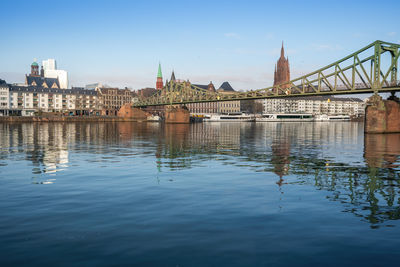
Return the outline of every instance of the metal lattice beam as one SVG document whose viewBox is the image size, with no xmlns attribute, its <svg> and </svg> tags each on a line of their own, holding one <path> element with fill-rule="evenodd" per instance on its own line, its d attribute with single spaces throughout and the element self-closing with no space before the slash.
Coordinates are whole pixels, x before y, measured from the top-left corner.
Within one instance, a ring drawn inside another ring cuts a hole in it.
<svg viewBox="0 0 400 267">
<path fill-rule="evenodd" d="M 306 96 L 370 93 L 400 91 L 400 84 L 398 73 L 400 50 L 400 45 L 381 41 L 375 41 L 367 46 L 335 62 L 313 72 L 290 81 L 286 83 L 266 88 L 244 92 L 229 94 L 208 91 L 193 85 L 188 82 L 175 82 L 171 81 L 165 85 L 165 87 L 149 98 L 142 98 L 132 106 L 139 107 L 166 105 L 196 103 L 241 100 Z"/>
</svg>

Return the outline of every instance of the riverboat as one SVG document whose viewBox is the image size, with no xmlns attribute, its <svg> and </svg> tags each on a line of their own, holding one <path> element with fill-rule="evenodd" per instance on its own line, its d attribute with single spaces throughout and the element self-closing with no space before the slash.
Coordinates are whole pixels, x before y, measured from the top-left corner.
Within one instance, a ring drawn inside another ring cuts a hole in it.
<svg viewBox="0 0 400 267">
<path fill-rule="evenodd" d="M 323 115 L 318 115 L 315 117 L 315 121 L 350 121 L 350 116 L 348 115 L 331 115 L 321 114 Z"/>
<path fill-rule="evenodd" d="M 205 122 L 253 122 L 255 121 L 255 117 L 252 115 L 243 114 L 237 115 L 229 115 L 231 114 L 225 115 L 216 115 L 212 114 L 214 115 L 210 115 L 210 117 L 206 117 L 202 120 Z"/>
<path fill-rule="evenodd" d="M 314 120 L 313 115 L 311 114 L 302 113 L 298 113 L 288 114 L 284 113 L 280 114 L 279 113 L 275 114 L 262 114 L 262 116 L 256 118 L 256 122 L 310 122 Z"/>
<path fill-rule="evenodd" d="M 147 116 L 147 121 L 153 122 L 157 122 L 161 120 L 161 118 L 157 115 L 152 115 L 148 117 Z"/>
</svg>

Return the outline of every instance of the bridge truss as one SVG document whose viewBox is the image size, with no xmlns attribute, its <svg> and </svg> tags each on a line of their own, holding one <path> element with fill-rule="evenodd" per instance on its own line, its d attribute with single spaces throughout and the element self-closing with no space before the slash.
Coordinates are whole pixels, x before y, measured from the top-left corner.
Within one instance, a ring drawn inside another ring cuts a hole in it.
<svg viewBox="0 0 400 267">
<path fill-rule="evenodd" d="M 140 98 L 133 106 L 138 107 L 181 104 L 223 101 L 246 100 L 252 99 L 275 98 L 324 95 L 367 93 L 372 93 L 396 91 L 400 91 L 400 83 L 398 75 L 398 70 L 400 50 L 400 45 L 381 41 L 375 41 L 367 46 L 342 59 L 306 75 L 282 84 L 277 85 L 262 89 L 233 93 L 212 92 L 193 85 L 189 82 L 177 82 L 171 81 L 166 84 L 164 88 L 152 96 L 147 98 Z"/>
</svg>

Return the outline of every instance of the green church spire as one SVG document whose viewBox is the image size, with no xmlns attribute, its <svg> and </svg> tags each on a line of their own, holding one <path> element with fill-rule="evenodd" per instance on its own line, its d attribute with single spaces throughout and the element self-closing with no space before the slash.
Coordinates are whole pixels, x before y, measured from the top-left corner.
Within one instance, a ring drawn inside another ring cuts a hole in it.
<svg viewBox="0 0 400 267">
<path fill-rule="evenodd" d="M 161 64 L 159 63 L 158 71 L 157 78 L 162 78 Z"/>
</svg>

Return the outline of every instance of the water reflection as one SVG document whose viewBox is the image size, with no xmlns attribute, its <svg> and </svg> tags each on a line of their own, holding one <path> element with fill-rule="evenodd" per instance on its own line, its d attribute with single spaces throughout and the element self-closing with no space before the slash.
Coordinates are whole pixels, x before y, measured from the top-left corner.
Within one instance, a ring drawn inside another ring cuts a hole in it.
<svg viewBox="0 0 400 267">
<path fill-rule="evenodd" d="M 398 168 L 398 158 L 400 154 L 400 134 L 365 134 L 365 140 L 364 155 L 367 165 L 372 168 Z"/>
<path fill-rule="evenodd" d="M 0 124 L 0 170 L 7 165 L 9 161 L 27 161 L 31 163 L 31 171 L 38 183 L 53 183 L 57 173 L 71 167 L 71 158 L 83 154 L 88 155 L 83 159 L 88 163 L 103 162 L 105 166 L 117 162 L 123 157 L 147 157 L 153 161 L 157 172 L 186 169 L 205 166 L 216 160 L 233 171 L 237 168 L 246 168 L 251 171 L 274 173 L 280 190 L 284 192 L 286 186 L 303 184 L 328 192 L 328 199 L 339 202 L 344 206 L 344 211 L 353 213 L 377 228 L 381 222 L 400 219 L 399 175 L 398 164 L 400 152 L 400 134 L 376 135 L 364 135 L 362 123 L 339 123 L 241 123 L 178 124 L 162 125 L 155 123 L 44 123 Z"/>
</svg>

